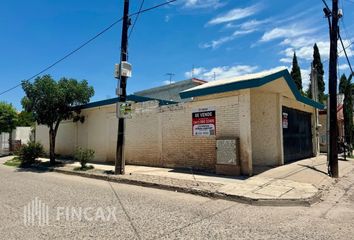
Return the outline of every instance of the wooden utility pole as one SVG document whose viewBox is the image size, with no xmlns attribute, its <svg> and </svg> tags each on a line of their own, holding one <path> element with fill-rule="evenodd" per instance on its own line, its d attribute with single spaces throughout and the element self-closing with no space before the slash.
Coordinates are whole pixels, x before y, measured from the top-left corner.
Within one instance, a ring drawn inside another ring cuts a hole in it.
<svg viewBox="0 0 354 240">
<path fill-rule="evenodd" d="M 332 10 L 331 14 L 332 18 L 332 21 L 330 29 L 330 51 L 329 74 L 329 112 L 330 120 L 329 124 L 330 128 L 329 147 L 329 174 L 331 177 L 338 178 L 339 174 L 338 167 L 338 160 L 337 139 L 338 135 L 337 128 L 337 52 L 338 30 L 338 18 L 339 20 L 338 11 L 338 0 L 332 0 Z"/>
<path fill-rule="evenodd" d="M 128 31 L 130 23 L 129 12 L 129 0 L 124 0 L 124 9 L 122 29 L 121 44 L 121 56 L 119 76 L 120 81 L 119 82 L 119 86 L 117 90 L 119 100 L 117 108 L 118 124 L 117 149 L 116 147 L 115 173 L 116 174 L 124 174 L 125 172 L 124 142 L 125 122 L 124 116 L 119 116 L 119 103 L 125 103 L 127 94 L 126 93 L 127 77 L 122 75 L 122 62 L 128 61 Z"/>
</svg>

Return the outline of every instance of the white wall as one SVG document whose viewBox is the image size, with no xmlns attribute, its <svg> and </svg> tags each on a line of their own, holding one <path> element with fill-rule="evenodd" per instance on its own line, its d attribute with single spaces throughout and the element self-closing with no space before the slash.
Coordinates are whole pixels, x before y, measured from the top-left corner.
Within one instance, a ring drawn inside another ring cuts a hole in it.
<svg viewBox="0 0 354 240">
<path fill-rule="evenodd" d="M 31 139 L 31 133 L 32 135 L 31 127 L 15 127 L 17 128 L 12 131 L 12 139 L 15 140 L 21 140 L 21 144 L 27 144 Z"/>
</svg>

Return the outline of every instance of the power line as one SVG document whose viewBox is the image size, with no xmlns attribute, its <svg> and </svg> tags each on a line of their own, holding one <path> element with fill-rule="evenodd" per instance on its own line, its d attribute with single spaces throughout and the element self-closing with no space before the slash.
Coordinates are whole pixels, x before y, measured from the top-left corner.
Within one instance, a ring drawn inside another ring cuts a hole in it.
<svg viewBox="0 0 354 240">
<path fill-rule="evenodd" d="M 30 81 L 36 77 L 47 71 L 77 52 L 93 41 L 106 32 L 124 19 L 120 18 L 108 26 L 93 37 L 86 41 L 78 47 L 64 56 L 45 68 L 36 74 L 25 80 L 26 81 Z M 133 13 L 129 15 L 130 17 L 144 13 L 149 11 L 163 6 L 171 3 L 176 1 L 178 0 L 172 0 L 165 2 L 142 10 L 141 9 L 137 12 Z M 2 95 L 13 90 L 22 85 L 22 83 L 20 83 L 4 91 L 0 92 L 0 95 Z"/>
<path fill-rule="evenodd" d="M 354 41 L 352 42 L 350 42 L 347 46 L 342 49 L 343 50 L 338 51 L 338 55 L 345 51 L 347 49 L 351 47 L 354 43 Z M 322 63 L 326 62 L 330 59 L 328 58 L 324 60 L 323 59 Z"/>
<path fill-rule="evenodd" d="M 342 47 L 345 54 L 346 59 L 348 63 L 349 67 L 351 71 L 351 74 L 353 74 L 353 70 L 351 64 L 349 60 L 349 58 L 347 54 L 346 50 L 344 46 L 343 41 L 339 32 L 338 33 L 338 34 Z"/>
<path fill-rule="evenodd" d="M 134 29 L 135 26 L 139 18 L 140 14 L 140 13 L 136 16 L 136 17 L 134 21 L 130 31 L 129 34 L 128 38 L 130 38 Z M 138 11 L 139 12 L 141 12 L 142 8 L 144 4 L 145 0 L 142 0 Z"/>
</svg>

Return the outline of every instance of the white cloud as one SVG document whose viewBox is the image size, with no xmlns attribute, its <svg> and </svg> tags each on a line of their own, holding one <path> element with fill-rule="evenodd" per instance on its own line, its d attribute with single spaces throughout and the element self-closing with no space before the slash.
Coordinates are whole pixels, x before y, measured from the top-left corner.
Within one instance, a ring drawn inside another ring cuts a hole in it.
<svg viewBox="0 0 354 240">
<path fill-rule="evenodd" d="M 197 67 L 199 68 L 195 68 L 191 71 L 187 72 L 185 72 L 185 76 L 186 78 L 190 78 L 202 75 L 203 73 L 207 72 L 207 69 L 206 69 L 202 67 Z"/>
<path fill-rule="evenodd" d="M 164 85 L 168 85 L 174 83 L 175 83 L 175 81 L 171 81 L 171 82 L 168 80 L 166 80 L 161 83 Z"/>
<path fill-rule="evenodd" d="M 302 82 L 303 90 L 304 90 L 308 89 L 310 82 L 310 75 L 311 71 L 309 67 L 308 69 L 301 69 L 301 74 Z"/>
<path fill-rule="evenodd" d="M 184 5 L 182 5 L 186 8 L 191 8 L 195 9 L 202 8 L 212 8 L 216 9 L 221 7 L 225 5 L 225 3 L 221 3 L 221 1 L 219 0 L 184 0 Z"/>
<path fill-rule="evenodd" d="M 200 48 L 210 48 L 215 49 L 221 46 L 221 45 L 234 39 L 232 36 L 227 36 L 229 37 L 223 37 L 216 40 L 213 40 L 210 42 L 202 44 L 199 45 Z"/>
<path fill-rule="evenodd" d="M 225 23 L 237 20 L 242 19 L 255 14 L 255 13 L 259 11 L 259 5 L 255 5 L 245 8 L 239 8 L 233 9 L 228 12 L 213 19 L 208 22 L 208 25 L 214 25 L 218 24 Z"/>
<path fill-rule="evenodd" d="M 283 63 L 292 63 L 292 58 L 281 58 L 279 61 Z"/>
<path fill-rule="evenodd" d="M 312 60 L 313 56 L 313 46 L 316 42 L 314 39 L 313 41 L 303 42 L 304 45 L 301 48 L 301 45 L 296 43 L 296 41 L 290 41 L 286 44 L 291 46 L 280 52 L 283 54 L 287 57 L 289 58 L 293 56 L 294 51 L 295 51 L 298 58 L 306 60 Z M 319 49 L 322 60 L 322 61 L 329 58 L 330 45 L 329 41 L 317 41 L 317 45 Z M 352 48 L 347 48 L 346 50 L 349 57 L 353 56 L 354 52 Z M 340 49 L 342 48 L 339 48 L 339 52 L 338 54 L 340 58 L 345 57 L 344 53 Z M 351 41 L 349 40 L 343 40 L 344 47 L 345 46 L 349 46 L 349 45 Z"/>
<path fill-rule="evenodd" d="M 204 67 L 196 68 L 194 70 L 194 77 L 201 78 L 201 79 L 211 81 L 215 79 L 221 79 L 231 77 L 239 76 L 251 73 L 252 73 L 259 68 L 257 66 L 243 65 L 238 65 L 234 66 L 220 66 L 209 69 L 203 68 Z M 192 74 L 192 71 L 184 73 L 186 77 L 190 78 Z"/>
<path fill-rule="evenodd" d="M 252 29 L 254 29 L 260 26 L 270 22 L 272 20 L 268 19 L 264 19 L 266 20 L 251 20 L 243 23 L 239 25 L 241 29 L 247 30 Z"/>
<path fill-rule="evenodd" d="M 170 16 L 168 15 L 166 15 L 164 19 L 164 20 L 166 23 L 170 21 Z"/>
<path fill-rule="evenodd" d="M 265 32 L 260 41 L 262 42 L 266 42 L 271 41 L 275 39 L 283 38 L 287 38 L 292 40 L 292 38 L 298 37 L 306 34 L 313 33 L 317 30 L 315 29 L 310 29 L 299 27 L 295 25 L 291 25 L 293 26 L 290 26 L 282 28 L 277 27 L 267 32 Z M 286 40 L 289 41 L 291 40 Z"/>
<path fill-rule="evenodd" d="M 342 64 L 338 66 L 338 69 L 341 70 L 345 70 L 349 69 L 349 65 L 347 64 Z"/>
<path fill-rule="evenodd" d="M 216 40 L 214 40 L 210 42 L 202 44 L 200 44 L 200 48 L 210 48 L 215 49 L 219 47 L 223 44 L 231 41 L 240 36 L 249 34 L 255 31 L 256 30 L 237 30 L 230 36 L 222 37 Z"/>
</svg>

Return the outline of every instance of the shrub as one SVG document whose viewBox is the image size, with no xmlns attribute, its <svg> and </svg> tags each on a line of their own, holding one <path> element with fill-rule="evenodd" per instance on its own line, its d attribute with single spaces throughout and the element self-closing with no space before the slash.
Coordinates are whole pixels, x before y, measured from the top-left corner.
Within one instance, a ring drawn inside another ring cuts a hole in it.
<svg viewBox="0 0 354 240">
<path fill-rule="evenodd" d="M 87 168 L 86 164 L 94 159 L 94 157 L 95 151 L 91 149 L 87 149 L 79 147 L 76 150 L 74 158 L 80 162 L 81 166 L 82 170 L 83 169 Z"/>
<path fill-rule="evenodd" d="M 32 141 L 27 144 L 22 145 L 18 151 L 19 158 L 22 166 L 29 165 L 35 162 L 35 159 L 43 155 L 44 153 L 43 146 L 39 143 L 37 143 Z"/>
</svg>

